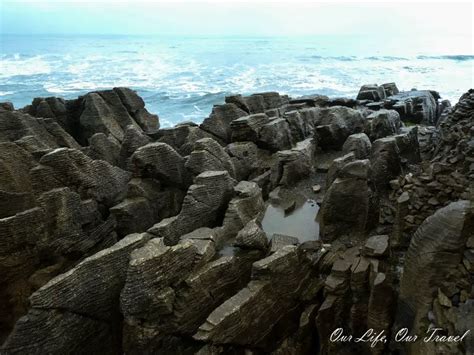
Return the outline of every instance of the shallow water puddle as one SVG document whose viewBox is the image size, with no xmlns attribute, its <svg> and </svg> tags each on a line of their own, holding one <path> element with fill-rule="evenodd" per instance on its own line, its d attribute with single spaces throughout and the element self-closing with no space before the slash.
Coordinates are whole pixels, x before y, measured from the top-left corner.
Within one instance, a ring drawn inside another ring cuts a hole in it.
<svg viewBox="0 0 474 355">
<path fill-rule="evenodd" d="M 270 239 L 273 234 L 282 234 L 297 237 L 301 242 L 319 239 L 319 225 L 315 219 L 320 206 L 313 200 L 309 199 L 300 206 L 295 208 L 292 212 L 285 214 L 284 208 L 272 205 L 268 205 L 262 223 L 262 228 Z"/>
</svg>

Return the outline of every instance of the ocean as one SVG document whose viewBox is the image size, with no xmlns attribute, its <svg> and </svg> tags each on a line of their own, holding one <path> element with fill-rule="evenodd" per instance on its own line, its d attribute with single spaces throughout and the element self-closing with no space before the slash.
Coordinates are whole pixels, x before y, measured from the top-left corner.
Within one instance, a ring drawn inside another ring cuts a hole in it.
<svg viewBox="0 0 474 355">
<path fill-rule="evenodd" d="M 421 89 L 434 89 L 454 104 L 463 92 L 474 86 L 474 56 L 471 48 L 465 49 L 466 38 L 449 37 L 413 38 L 409 36 L 393 38 L 354 36 L 272 37 L 221 37 L 125 36 L 9 35 L 1 34 L 0 39 L 0 101 L 12 101 L 17 108 L 30 104 L 33 98 L 53 96 L 72 98 L 90 91 L 122 86 L 132 87 L 143 97 L 150 112 L 158 113 L 163 127 L 190 120 L 198 123 L 208 116 L 214 104 L 223 103 L 226 95 L 238 93 L 245 94 L 266 91 L 276 91 L 294 96 L 317 93 L 332 96 L 355 97 L 361 85 L 371 83 L 395 82 L 400 90 Z"/>
</svg>

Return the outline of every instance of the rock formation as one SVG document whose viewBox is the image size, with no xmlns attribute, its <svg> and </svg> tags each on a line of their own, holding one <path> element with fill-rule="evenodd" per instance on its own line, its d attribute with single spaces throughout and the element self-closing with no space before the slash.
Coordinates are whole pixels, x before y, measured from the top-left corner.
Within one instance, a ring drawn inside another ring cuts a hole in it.
<svg viewBox="0 0 474 355">
<path fill-rule="evenodd" d="M 170 128 L 160 128 L 158 117 L 146 111 L 144 102 L 133 90 L 122 88 L 92 92 L 76 99 L 38 98 L 25 108 L 15 109 L 11 103 L 0 103 L 0 330 L 1 354 L 63 354 L 68 353 L 125 354 L 381 354 L 396 352 L 403 354 L 474 353 L 472 333 L 453 343 L 395 342 L 393 337 L 401 326 L 421 335 L 431 327 L 443 328 L 441 335 L 461 335 L 474 328 L 474 235 L 472 182 L 474 177 L 474 90 L 467 91 L 453 108 L 434 90 L 400 91 L 394 83 L 362 85 L 356 99 L 310 95 L 294 99 L 274 92 L 229 96 L 200 123 L 184 122 Z M 388 336 L 386 342 L 367 343 L 330 341 L 332 333 L 337 329 L 358 338 L 369 330 Z M 285 232 L 269 232 L 270 206 L 285 217 L 304 216 Z M 317 217 L 320 233 L 306 240 L 299 233 Z M 308 206 L 319 212 L 307 217 Z"/>
</svg>

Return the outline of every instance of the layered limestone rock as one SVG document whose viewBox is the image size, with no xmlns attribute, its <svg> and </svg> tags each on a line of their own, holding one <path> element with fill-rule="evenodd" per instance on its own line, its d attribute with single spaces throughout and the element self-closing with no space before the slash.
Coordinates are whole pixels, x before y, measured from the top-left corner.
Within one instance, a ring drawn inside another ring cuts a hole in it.
<svg viewBox="0 0 474 355">
<path fill-rule="evenodd" d="M 148 133 L 152 133 L 159 129 L 159 117 L 151 114 L 145 108 L 144 102 L 134 91 L 127 88 L 113 88 L 115 89 L 93 92 L 89 93 L 75 100 L 64 100 L 56 98 L 39 98 L 34 100 L 32 104 L 23 110 L 36 117 L 46 117 L 53 118 L 73 137 L 81 144 L 86 145 L 88 139 L 96 133 L 103 133 L 122 142 L 124 135 L 124 131 L 128 125 L 132 125 Z"/>
<path fill-rule="evenodd" d="M 40 98 L 21 111 L 6 103 L 0 105 L 0 329 L 1 353 L 98 353 L 231 354 L 235 353 L 312 354 L 361 353 L 382 354 L 392 351 L 436 354 L 473 352 L 472 337 L 467 335 L 461 343 L 433 343 L 397 344 L 392 341 L 376 343 L 331 342 L 329 337 L 336 328 L 360 337 L 370 328 L 391 338 L 402 325 L 422 334 L 430 325 L 443 328 L 443 335 L 458 335 L 472 329 L 474 249 L 470 184 L 473 176 L 472 132 L 473 90 L 468 91 L 453 108 L 434 91 L 399 92 L 394 83 L 364 86 L 356 99 L 314 95 L 293 99 L 273 92 L 228 96 L 201 125 L 186 121 L 172 128 L 159 129 L 157 117 L 145 111 L 143 100 L 130 89 L 120 88 L 90 93 L 77 99 Z M 318 211 L 321 240 L 302 241 L 297 232 L 316 217 L 295 202 L 299 197 Z M 281 219 L 296 230 L 266 233 L 269 225 Z M 278 198 L 282 204 L 271 213 L 266 201 Z M 431 123 L 405 127 L 401 121 Z"/>
<path fill-rule="evenodd" d="M 402 121 L 406 121 L 428 125 L 435 125 L 444 110 L 450 106 L 449 102 L 440 105 L 438 102 L 440 96 L 438 92 L 431 90 L 419 90 L 413 89 L 410 91 L 404 91 L 400 92 L 394 83 L 389 83 L 379 86 L 375 84 L 362 86 L 357 97 L 357 99 L 364 103 L 366 107 L 377 110 L 382 109 L 392 109 L 398 112 Z"/>
<path fill-rule="evenodd" d="M 353 152 L 356 159 L 364 159 L 369 158 L 372 146 L 370 139 L 365 133 L 359 133 L 355 134 L 349 136 L 344 143 L 342 151 L 346 154 Z"/>
<path fill-rule="evenodd" d="M 203 172 L 211 170 L 218 171 L 227 170 L 232 177 L 236 178 L 236 173 L 234 165 L 230 157 L 226 152 L 216 141 L 211 138 L 204 138 L 195 142 L 194 148 L 186 162 L 185 167 L 192 172 L 193 175 L 198 175 Z"/>
<path fill-rule="evenodd" d="M 292 331 L 295 323 L 287 321 L 296 312 L 298 305 L 302 303 L 302 295 L 305 289 L 311 282 L 311 272 L 308 264 L 296 246 L 285 246 L 270 256 L 254 263 L 252 267 L 252 280 L 248 285 L 213 311 L 199 328 L 194 338 L 201 341 L 209 341 L 215 344 L 237 344 L 243 346 L 256 346 L 263 349 L 271 348 L 271 335 L 278 328 L 280 334 Z M 249 323 L 253 323 L 254 327 L 247 327 Z"/>
<path fill-rule="evenodd" d="M 246 226 L 248 222 L 255 218 L 259 219 L 263 214 L 265 208 L 265 204 L 262 197 L 262 189 L 254 182 L 240 181 L 234 188 L 234 197 L 229 202 L 223 219 L 221 231 L 220 232 L 224 239 L 231 239 L 236 236 L 239 231 Z"/>
<path fill-rule="evenodd" d="M 345 164 L 335 179 L 331 184 L 324 197 L 319 215 L 318 216 L 320 224 L 320 233 L 323 239 L 328 240 L 332 240 L 344 235 L 348 235 L 361 238 L 373 224 L 374 216 L 376 208 L 374 205 L 374 194 L 369 180 L 370 168 L 370 162 L 367 160 L 356 160 Z"/>
<path fill-rule="evenodd" d="M 378 139 L 397 134 L 400 132 L 401 123 L 400 116 L 396 110 L 389 110 L 383 109 L 374 112 L 367 117 L 368 121 L 367 133 L 371 140 L 374 141 Z"/>
<path fill-rule="evenodd" d="M 164 238 L 166 245 L 175 245 L 181 236 L 195 229 L 202 227 L 210 227 L 218 223 L 222 216 L 225 208 L 233 195 L 233 189 L 235 182 L 230 176 L 227 171 L 208 171 L 198 175 L 195 179 L 194 184 L 190 186 L 184 199 L 180 213 L 174 217 L 166 218 L 148 230 L 152 234 L 158 237 Z"/>
<path fill-rule="evenodd" d="M 101 160 L 93 160 L 78 150 L 65 148 L 58 148 L 43 156 L 39 161 L 39 165 L 33 168 L 30 173 L 34 181 L 33 185 L 36 191 L 46 192 L 53 188 L 66 187 L 70 186 L 81 195 L 82 198 L 91 198 L 104 205 L 109 207 L 123 198 L 126 192 L 127 184 L 130 179 L 130 173 L 113 166 L 106 162 Z"/>
<path fill-rule="evenodd" d="M 180 155 L 170 146 L 165 143 L 150 143 L 137 149 L 133 154 L 131 158 L 131 162 L 135 176 L 145 178 L 154 178 L 170 186 L 175 186 L 183 188 L 189 186 L 190 178 L 185 167 L 185 159 Z"/>
<path fill-rule="evenodd" d="M 311 138 L 297 143 L 295 147 L 290 150 L 284 150 L 276 153 L 276 160 L 272 168 L 272 185 L 276 186 L 280 185 L 285 186 L 290 186 L 307 177 L 312 173 L 314 165 L 314 145 Z"/>
<path fill-rule="evenodd" d="M 233 121 L 241 117 L 248 115 L 248 112 L 243 110 L 236 105 L 232 103 L 226 103 L 228 104 L 214 106 L 211 115 L 203 121 L 203 122 L 200 126 L 201 129 L 212 134 L 225 142 L 231 142 L 231 125 Z"/>
<path fill-rule="evenodd" d="M 319 111 L 319 115 L 315 129 L 315 144 L 323 149 L 341 149 L 346 139 L 352 134 L 363 132 L 365 119 L 359 111 L 349 108 L 341 106 L 336 106 L 328 108 L 324 108 Z"/>
<path fill-rule="evenodd" d="M 98 253 L 88 258 L 68 272 L 56 277 L 32 295 L 30 299 L 31 307 L 27 315 L 19 320 L 14 329 L 2 346 L 1 351 L 7 353 L 60 353 L 68 349 L 75 352 L 87 351 L 93 353 L 116 353 L 121 348 L 120 339 L 119 315 L 117 306 L 119 294 L 124 284 L 129 253 L 144 243 L 148 238 L 146 234 L 134 234 L 125 238 L 113 246 Z"/>
<path fill-rule="evenodd" d="M 207 132 L 199 127 L 197 124 L 191 122 L 179 123 L 176 127 L 160 129 L 154 136 L 158 139 L 156 141 L 165 143 L 171 146 L 183 156 L 189 155 L 194 150 L 194 146 L 197 141 L 206 138 L 212 138 L 220 141 L 217 136 Z"/>
<path fill-rule="evenodd" d="M 433 297 L 437 292 L 444 296 L 438 298 L 443 306 L 451 308 L 452 304 L 449 298 L 463 290 L 469 294 L 472 284 L 469 279 L 469 274 L 463 267 L 463 255 L 468 238 L 472 235 L 474 220 L 471 202 L 462 200 L 457 202 L 453 202 L 438 211 L 424 221 L 414 234 L 407 252 L 403 275 L 401 279 L 399 300 L 396 325 L 409 328 L 414 334 L 425 334 L 431 321 L 438 326 L 446 326 L 449 320 L 456 322 L 456 317 L 449 317 L 446 312 L 439 310 L 439 301 L 433 302 Z M 436 344 L 420 343 L 404 345 L 415 352 L 433 350 L 437 353 L 441 353 L 442 346 L 438 349 Z M 460 351 L 461 344 L 449 344 L 452 350 Z M 464 342 L 465 346 L 473 339 L 470 335 Z M 458 303 L 453 310 L 456 314 L 456 308 L 463 306 Z M 434 320 L 430 316 L 430 312 L 435 312 Z"/>
</svg>

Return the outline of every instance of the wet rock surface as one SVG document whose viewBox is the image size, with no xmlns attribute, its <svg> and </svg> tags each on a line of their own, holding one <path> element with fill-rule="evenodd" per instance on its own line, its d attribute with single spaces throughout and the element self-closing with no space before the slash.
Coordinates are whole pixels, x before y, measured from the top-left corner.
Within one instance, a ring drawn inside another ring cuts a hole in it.
<svg viewBox="0 0 474 355">
<path fill-rule="evenodd" d="M 0 103 L 0 328 L 1 354 L 127 353 L 198 354 L 381 354 L 396 352 L 403 354 L 468 354 L 474 351 L 472 334 L 455 343 L 397 343 L 392 340 L 376 343 L 330 342 L 330 334 L 338 328 L 356 337 L 372 329 L 391 338 L 401 326 L 423 335 L 430 326 L 443 328 L 443 335 L 461 335 L 473 328 L 474 228 L 472 183 L 474 176 L 474 90 L 467 91 L 453 108 L 434 90 L 400 91 L 394 83 L 363 85 L 356 99 L 325 97 L 317 94 L 294 99 L 274 92 L 229 96 L 199 125 L 189 122 L 161 130 L 158 117 L 148 112 L 142 99 L 134 91 L 124 88 L 92 92 L 76 99 L 38 98 L 21 110 L 7 103 Z"/>
</svg>

